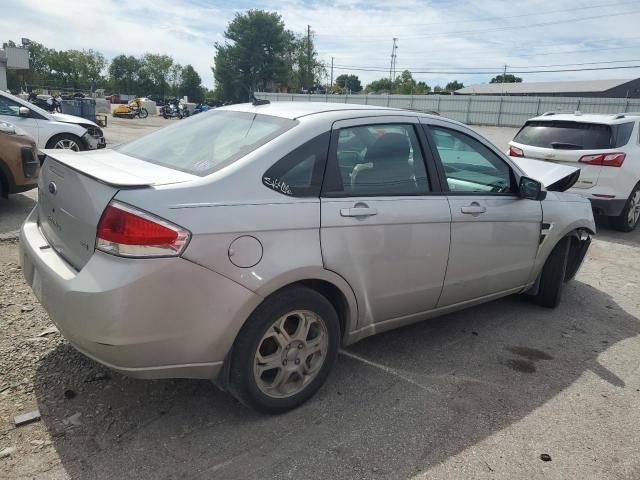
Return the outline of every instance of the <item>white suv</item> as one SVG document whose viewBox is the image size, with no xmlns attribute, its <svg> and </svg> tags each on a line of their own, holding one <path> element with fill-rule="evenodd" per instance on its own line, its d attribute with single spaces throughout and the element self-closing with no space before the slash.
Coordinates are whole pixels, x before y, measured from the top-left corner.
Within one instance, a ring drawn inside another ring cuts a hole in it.
<svg viewBox="0 0 640 480">
<path fill-rule="evenodd" d="M 548 113 L 527 121 L 510 143 L 509 153 L 510 157 L 522 157 L 547 161 L 581 168 L 580 176 L 569 191 L 589 198 L 594 210 L 609 217 L 610 225 L 617 230 L 628 232 L 636 227 L 640 218 L 640 112 L 614 114 Z"/>
<path fill-rule="evenodd" d="M 8 122 L 26 131 L 36 142 L 39 149 L 52 148 L 78 151 L 100 149 L 107 145 L 102 131 L 96 123 L 80 117 L 58 113 L 52 114 L 16 96 L 0 91 L 0 121 Z"/>
</svg>

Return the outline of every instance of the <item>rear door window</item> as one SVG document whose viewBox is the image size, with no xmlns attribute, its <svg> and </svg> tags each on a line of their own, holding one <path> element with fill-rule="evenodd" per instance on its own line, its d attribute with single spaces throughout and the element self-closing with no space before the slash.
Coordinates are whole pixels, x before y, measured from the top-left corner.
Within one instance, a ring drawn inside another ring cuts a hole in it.
<svg viewBox="0 0 640 480">
<path fill-rule="evenodd" d="M 616 125 L 567 121 L 528 121 L 518 133 L 514 139 L 515 142 L 536 147 L 573 150 L 587 150 L 615 148 L 627 145 L 633 129 L 633 121 Z"/>
<path fill-rule="evenodd" d="M 307 142 L 282 158 L 266 171 L 262 180 L 265 186 L 282 194 L 295 197 L 319 197 L 330 138 L 330 132 L 326 132 Z"/>
</svg>

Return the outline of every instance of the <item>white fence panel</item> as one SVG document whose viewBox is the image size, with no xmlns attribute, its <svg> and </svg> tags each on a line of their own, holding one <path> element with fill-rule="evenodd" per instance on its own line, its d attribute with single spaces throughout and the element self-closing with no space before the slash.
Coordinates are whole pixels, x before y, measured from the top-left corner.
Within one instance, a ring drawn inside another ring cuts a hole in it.
<svg viewBox="0 0 640 480">
<path fill-rule="evenodd" d="M 324 95 L 302 94 L 256 93 L 257 97 L 274 101 L 298 101 L 358 104 L 407 109 L 428 112 L 437 112 L 442 116 L 473 125 L 484 125 L 514 127 L 520 127 L 528 119 L 549 111 L 572 112 L 579 110 L 585 113 L 603 113 L 640 112 L 640 99 L 600 98 L 567 97 L 475 96 L 431 95 L 390 95 L 380 94 L 358 95 Z"/>
</svg>

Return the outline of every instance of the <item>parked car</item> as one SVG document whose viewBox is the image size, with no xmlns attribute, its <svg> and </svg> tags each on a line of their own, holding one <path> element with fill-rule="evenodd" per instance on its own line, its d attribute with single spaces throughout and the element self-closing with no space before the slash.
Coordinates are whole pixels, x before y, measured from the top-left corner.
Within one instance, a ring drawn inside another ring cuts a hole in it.
<svg viewBox="0 0 640 480">
<path fill-rule="evenodd" d="M 410 111 L 344 104 L 281 102 L 261 105 L 246 104 L 223 107 L 187 119 L 109 151 L 74 153 L 49 151 L 41 174 L 39 203 L 21 228 L 21 256 L 26 279 L 60 331 L 79 351 L 121 373 L 142 378 L 188 377 L 212 379 L 244 403 L 261 411 L 276 412 L 294 408 L 312 396 L 325 381 L 341 347 L 373 334 L 515 293 L 527 293 L 547 308 L 558 304 L 564 283 L 574 278 L 596 229 L 588 199 L 560 192 L 578 178 L 575 167 L 548 168 L 545 163 L 529 161 L 526 170 L 474 131 L 458 122 Z"/>
<path fill-rule="evenodd" d="M 102 149 L 107 145 L 102 131 L 96 123 L 80 117 L 59 113 L 50 113 L 16 96 L 0 91 L 0 120 L 9 122 L 25 131 L 36 141 L 38 148 L 43 149 L 67 149 L 76 151 Z"/>
<path fill-rule="evenodd" d="M 38 157 L 38 150 L 34 140 L 23 130 L 7 122 L 0 120 L 0 197 L 6 197 L 10 194 L 23 192 L 37 187 L 38 176 L 40 169 L 40 163 Z"/>
<path fill-rule="evenodd" d="M 640 219 L 640 113 L 601 114 L 561 113 L 548 112 L 538 117 L 528 120 L 510 143 L 509 155 L 518 158 L 540 159 L 557 164 L 574 166 L 580 168 L 580 177 L 570 191 L 588 198 L 596 211 L 609 217 L 610 225 L 617 230 L 628 232 L 635 229 Z"/>
<path fill-rule="evenodd" d="M 155 102 L 157 106 L 164 106 L 165 102 L 164 97 L 163 97 L 159 95 L 148 95 L 146 98 L 151 101 Z"/>
</svg>

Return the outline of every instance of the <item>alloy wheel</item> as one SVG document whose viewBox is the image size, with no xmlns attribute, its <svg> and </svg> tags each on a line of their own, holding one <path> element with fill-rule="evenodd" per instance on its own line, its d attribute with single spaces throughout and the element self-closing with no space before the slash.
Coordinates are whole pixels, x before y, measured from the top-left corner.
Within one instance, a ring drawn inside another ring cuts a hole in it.
<svg viewBox="0 0 640 480">
<path fill-rule="evenodd" d="M 638 189 L 630 199 L 630 204 L 628 212 L 628 216 L 627 220 L 630 227 L 634 227 L 638 221 L 640 217 L 640 189 Z"/>
<path fill-rule="evenodd" d="M 79 145 L 73 140 L 69 139 L 61 139 L 54 145 L 54 149 L 65 149 L 72 150 L 77 152 L 81 150 L 80 149 Z"/>
<path fill-rule="evenodd" d="M 255 354 L 254 369 L 254 379 L 259 389 L 265 394 L 274 398 L 283 398 L 292 396 L 303 390 L 318 374 L 325 361 L 328 347 L 328 336 L 326 324 L 322 318 L 313 312 L 304 310 L 296 310 L 288 313 L 277 319 L 267 330 L 260 341 Z"/>
</svg>

